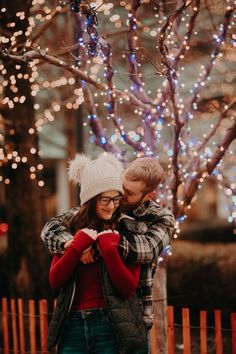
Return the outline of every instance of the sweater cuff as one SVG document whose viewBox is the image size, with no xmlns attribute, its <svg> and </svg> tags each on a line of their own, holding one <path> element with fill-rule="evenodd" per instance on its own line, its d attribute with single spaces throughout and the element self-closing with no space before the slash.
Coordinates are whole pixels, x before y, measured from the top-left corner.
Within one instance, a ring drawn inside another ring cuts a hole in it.
<svg viewBox="0 0 236 354">
<path fill-rule="evenodd" d="M 89 236 L 94 240 L 96 240 L 98 236 L 97 231 L 93 229 L 85 228 L 84 228 L 80 230 Z"/>
<path fill-rule="evenodd" d="M 120 235 L 119 234 L 115 234 L 110 232 L 105 234 L 106 235 L 104 238 L 104 235 L 98 235 L 98 243 L 101 249 L 106 250 L 110 248 L 112 246 L 118 247 L 120 239 Z"/>
<path fill-rule="evenodd" d="M 78 232 L 77 232 L 75 236 L 71 245 L 77 252 L 81 254 L 83 251 L 94 243 L 94 240 L 86 233 L 81 230 Z"/>
<path fill-rule="evenodd" d="M 100 236 L 104 236 L 113 234 L 118 235 L 119 235 L 119 232 L 117 230 L 113 230 L 109 229 L 108 230 L 104 230 L 104 231 L 98 233 L 97 236 L 97 237 Z"/>
</svg>

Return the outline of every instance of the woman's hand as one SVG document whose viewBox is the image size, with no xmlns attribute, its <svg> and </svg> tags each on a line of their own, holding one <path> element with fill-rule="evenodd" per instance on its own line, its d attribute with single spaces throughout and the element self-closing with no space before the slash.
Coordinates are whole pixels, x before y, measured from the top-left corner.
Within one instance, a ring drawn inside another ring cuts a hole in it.
<svg viewBox="0 0 236 354">
<path fill-rule="evenodd" d="M 71 244 L 67 249 L 63 255 L 58 255 L 54 256 L 50 269 L 49 275 L 49 279 L 50 283 L 53 288 L 59 288 L 65 285 L 69 280 L 77 266 L 80 260 L 82 253 L 94 244 L 95 240 L 97 237 L 97 231 L 90 229 L 83 229 L 78 231 L 75 235 Z"/>
<path fill-rule="evenodd" d="M 87 264 L 94 263 L 96 259 L 95 255 L 95 251 L 90 247 L 89 248 L 85 250 L 82 254 L 80 258 L 80 262 L 84 263 L 82 264 Z"/>
<path fill-rule="evenodd" d="M 138 284 L 141 266 L 140 264 L 128 265 L 124 264 L 119 254 L 118 247 L 120 239 L 120 235 L 118 233 L 111 230 L 107 230 L 99 233 L 98 234 L 97 242 L 102 255 L 105 266 L 109 274 L 111 280 L 116 289 L 120 295 L 124 298 L 129 298 L 136 291 Z"/>
<path fill-rule="evenodd" d="M 64 246 L 64 250 L 67 250 L 68 248 L 71 244 L 73 240 L 73 238 L 71 239 L 66 242 L 65 242 Z"/>
<path fill-rule="evenodd" d="M 110 229 L 98 233 L 97 237 L 98 243 L 104 243 L 108 246 L 118 246 L 120 240 L 120 236 L 117 230 L 110 230 Z"/>
</svg>

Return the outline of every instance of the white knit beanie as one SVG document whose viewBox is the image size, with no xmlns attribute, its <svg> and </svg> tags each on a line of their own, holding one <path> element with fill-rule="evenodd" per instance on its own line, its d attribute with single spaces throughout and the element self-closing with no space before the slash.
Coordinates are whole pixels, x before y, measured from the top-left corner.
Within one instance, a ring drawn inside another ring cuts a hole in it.
<svg viewBox="0 0 236 354">
<path fill-rule="evenodd" d="M 89 200 L 101 193 L 111 190 L 116 190 L 124 194 L 121 179 L 121 174 L 123 170 L 121 163 L 112 155 L 107 153 L 103 153 L 105 154 L 100 155 L 97 159 L 93 160 L 83 154 L 77 154 L 74 160 L 70 161 L 69 166 L 68 172 L 69 178 L 75 185 L 77 184 L 81 186 L 80 195 L 81 205 L 85 204 Z"/>
</svg>

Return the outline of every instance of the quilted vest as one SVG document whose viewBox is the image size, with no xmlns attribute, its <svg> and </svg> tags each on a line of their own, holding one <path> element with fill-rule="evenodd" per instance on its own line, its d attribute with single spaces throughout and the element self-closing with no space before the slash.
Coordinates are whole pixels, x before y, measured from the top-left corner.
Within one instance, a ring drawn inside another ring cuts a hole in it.
<svg viewBox="0 0 236 354">
<path fill-rule="evenodd" d="M 111 283 L 109 276 L 105 268 L 104 263 L 101 263 L 102 271 L 102 279 L 103 291 L 106 302 L 109 310 L 108 313 L 110 321 L 115 331 L 119 345 L 120 349 L 120 353 L 125 354 L 134 354 L 136 350 L 140 348 L 147 340 L 147 330 L 144 323 L 142 313 L 142 305 L 136 294 L 128 299 L 124 299 L 120 298 L 120 297 Z"/>
<path fill-rule="evenodd" d="M 107 305 L 109 318 L 116 334 L 120 349 L 120 354 L 134 354 L 136 349 L 141 347 L 147 339 L 147 330 L 146 330 L 142 315 L 142 306 L 136 294 L 128 299 L 122 299 L 120 297 L 111 283 L 103 262 L 100 263 L 102 273 L 102 286 L 104 295 Z M 67 285 L 60 290 L 57 300 L 57 304 L 53 312 L 48 331 L 47 346 L 49 353 L 57 345 L 63 332 L 68 313 L 72 304 L 75 291 L 75 276 L 70 279 Z"/>
</svg>

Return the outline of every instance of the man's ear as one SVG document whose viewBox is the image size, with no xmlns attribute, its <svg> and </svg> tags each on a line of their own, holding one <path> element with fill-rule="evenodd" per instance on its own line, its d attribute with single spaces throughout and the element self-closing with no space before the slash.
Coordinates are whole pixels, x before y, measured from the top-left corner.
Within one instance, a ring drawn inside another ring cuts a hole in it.
<svg viewBox="0 0 236 354">
<path fill-rule="evenodd" d="M 144 196 L 143 201 L 148 200 L 152 200 L 156 198 L 156 191 L 154 191 L 156 190 L 152 191 L 148 193 Z"/>
</svg>

